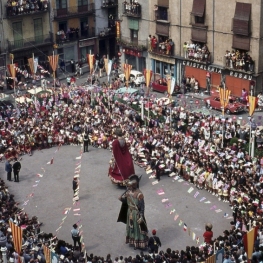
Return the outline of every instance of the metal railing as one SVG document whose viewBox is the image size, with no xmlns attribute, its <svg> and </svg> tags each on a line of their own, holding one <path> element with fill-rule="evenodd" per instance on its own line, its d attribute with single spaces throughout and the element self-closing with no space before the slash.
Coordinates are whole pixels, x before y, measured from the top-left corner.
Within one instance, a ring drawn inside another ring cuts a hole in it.
<svg viewBox="0 0 263 263">
<path fill-rule="evenodd" d="M 11 41 L 8 40 L 8 45 L 9 51 L 17 49 L 32 48 L 35 46 L 43 45 L 46 44 L 50 44 L 53 42 L 52 35 L 53 34 L 49 34 L 45 35 L 42 35 L 24 39 Z"/>
<path fill-rule="evenodd" d="M 98 28 L 98 37 L 101 37 L 112 36 L 116 34 L 116 30 L 115 25 L 114 27 L 100 28 Z"/>
<path fill-rule="evenodd" d="M 95 11 L 94 3 L 92 3 L 90 4 L 78 6 L 69 6 L 65 8 L 54 9 L 54 18 L 67 18 L 73 16 L 78 16 L 83 14 L 94 13 Z"/>
<path fill-rule="evenodd" d="M 136 50 L 141 51 L 147 50 L 147 40 L 131 40 L 130 38 L 126 37 L 122 37 L 119 39 L 117 39 L 118 46 L 119 45 L 125 48 L 128 48 Z"/>
<path fill-rule="evenodd" d="M 118 6 L 118 0 L 102 0 L 101 3 L 102 1 L 101 8 L 109 8 L 113 7 Z"/>
<path fill-rule="evenodd" d="M 84 39 L 88 38 L 95 37 L 95 28 L 88 28 L 87 30 L 77 31 L 68 32 L 63 34 L 56 34 L 55 36 L 56 42 L 58 45 L 73 41 Z"/>
<path fill-rule="evenodd" d="M 132 4 L 125 2 L 123 4 L 123 14 L 127 16 L 140 18 L 141 16 L 141 5 L 137 3 L 133 4 Z"/>
<path fill-rule="evenodd" d="M 30 7 L 30 4 L 23 5 L 19 5 L 19 3 L 18 2 L 16 6 L 6 6 L 6 14 L 7 18 L 11 18 L 12 17 L 17 18 L 17 16 L 25 16 L 34 14 L 38 14 L 47 12 L 49 9 L 49 3 L 47 2 L 41 2 L 41 4 L 39 5 L 32 5 L 32 3 Z"/>
</svg>

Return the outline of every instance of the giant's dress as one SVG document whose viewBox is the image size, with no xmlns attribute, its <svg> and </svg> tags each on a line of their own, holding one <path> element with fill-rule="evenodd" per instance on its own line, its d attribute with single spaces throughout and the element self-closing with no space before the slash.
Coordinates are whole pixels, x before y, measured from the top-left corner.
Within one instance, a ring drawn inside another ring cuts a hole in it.
<svg viewBox="0 0 263 263">
<path fill-rule="evenodd" d="M 112 145 L 113 159 L 111 160 L 111 164 L 110 166 L 108 175 L 113 183 L 122 185 L 129 177 L 130 176 L 135 173 L 132 157 L 129 151 L 129 149 L 125 141 L 125 139 L 121 138 L 113 141 Z"/>
<path fill-rule="evenodd" d="M 148 234 L 147 236 L 148 231 L 146 221 L 144 215 L 144 209 L 145 209 L 143 193 L 139 190 L 141 189 L 137 189 L 133 191 L 130 190 L 125 193 L 121 200 L 122 201 L 122 205 L 118 219 L 118 222 L 122 222 L 126 224 L 126 243 L 132 245 L 137 248 L 146 248 L 148 245 Z M 139 218 L 142 218 L 142 222 L 140 224 L 137 222 Z"/>
</svg>

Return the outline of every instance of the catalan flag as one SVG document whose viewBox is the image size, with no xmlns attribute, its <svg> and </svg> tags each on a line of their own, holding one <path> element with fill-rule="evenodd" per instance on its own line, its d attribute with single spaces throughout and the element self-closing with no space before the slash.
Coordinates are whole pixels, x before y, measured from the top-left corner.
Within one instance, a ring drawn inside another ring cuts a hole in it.
<svg viewBox="0 0 263 263">
<path fill-rule="evenodd" d="M 19 254 L 21 252 L 22 242 L 22 232 L 23 232 L 22 228 L 18 226 L 12 222 L 9 222 L 9 223 L 11 230 L 13 238 L 14 245 L 15 251 Z"/>
<path fill-rule="evenodd" d="M 254 243 L 257 236 L 257 227 L 254 227 L 243 236 L 243 242 L 245 249 L 245 250 L 247 254 L 247 258 L 250 259 L 252 258 L 252 255 L 254 247 Z"/>
<path fill-rule="evenodd" d="M 87 54 L 87 59 L 89 66 L 90 70 L 90 74 L 92 74 L 93 70 L 94 59 L 94 55 L 90 54 Z"/>
<path fill-rule="evenodd" d="M 129 80 L 132 67 L 133 66 L 125 63 L 124 66 L 124 72 L 127 83 Z"/>
<path fill-rule="evenodd" d="M 252 116 L 255 110 L 256 106 L 256 97 L 254 96 L 250 96 L 248 97 L 249 101 L 249 116 Z"/>
<path fill-rule="evenodd" d="M 231 91 L 224 88 L 220 88 L 219 90 L 220 100 L 221 106 L 224 110 L 225 109 L 229 102 L 229 98 Z"/>
<path fill-rule="evenodd" d="M 52 56 L 48 56 L 48 59 L 51 67 L 54 73 L 56 71 L 58 63 L 59 55 L 55 55 L 53 54 Z"/>
<path fill-rule="evenodd" d="M 146 87 L 149 87 L 153 72 L 151 71 L 153 70 L 145 69 L 144 68 L 144 73 L 146 85 Z"/>
<path fill-rule="evenodd" d="M 49 248 L 47 246 L 43 245 L 44 254 L 46 262 L 47 263 L 51 263 L 51 252 Z"/>
</svg>

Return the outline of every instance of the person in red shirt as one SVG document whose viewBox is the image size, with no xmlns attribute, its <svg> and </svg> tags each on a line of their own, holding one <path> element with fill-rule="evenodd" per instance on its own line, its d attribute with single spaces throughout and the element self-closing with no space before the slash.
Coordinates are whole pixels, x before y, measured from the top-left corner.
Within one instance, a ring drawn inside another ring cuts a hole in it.
<svg viewBox="0 0 263 263">
<path fill-rule="evenodd" d="M 205 227 L 206 230 L 203 235 L 204 239 L 204 242 L 208 244 L 211 244 L 213 236 L 212 226 L 213 228 L 212 224 L 208 223 L 207 223 Z"/>
</svg>

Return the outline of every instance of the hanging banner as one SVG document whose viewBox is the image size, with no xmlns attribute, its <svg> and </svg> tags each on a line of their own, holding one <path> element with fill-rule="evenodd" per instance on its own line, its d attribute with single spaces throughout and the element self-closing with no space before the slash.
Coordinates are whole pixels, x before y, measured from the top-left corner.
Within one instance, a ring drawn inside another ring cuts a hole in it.
<svg viewBox="0 0 263 263">
<path fill-rule="evenodd" d="M 107 64 L 108 66 L 108 61 L 110 61 L 106 58 L 104 58 L 104 62 L 106 74 L 108 75 L 108 67 Z"/>
<path fill-rule="evenodd" d="M 54 73 L 56 71 L 58 63 L 59 55 L 51 55 L 53 56 L 48 56 L 48 59 L 51 67 Z"/>
<path fill-rule="evenodd" d="M 125 62 L 123 69 L 124 67 L 124 72 L 127 84 L 129 82 L 130 74 L 130 73 L 132 69 L 132 65 L 126 64 Z"/>
<path fill-rule="evenodd" d="M 87 59 L 89 66 L 90 70 L 90 74 L 92 74 L 93 70 L 94 57 L 95 56 L 91 54 L 87 54 Z"/>
<path fill-rule="evenodd" d="M 15 78 L 16 76 L 16 64 L 9 64 L 8 67 L 10 73 L 12 78 Z"/>
<path fill-rule="evenodd" d="M 146 87 L 149 87 L 153 72 L 151 71 L 153 70 L 145 69 L 144 68 L 144 73 L 146 85 Z"/>
<path fill-rule="evenodd" d="M 108 81 L 109 83 L 111 71 L 112 65 L 112 60 L 109 60 L 108 62 L 107 69 Z"/>
<path fill-rule="evenodd" d="M 175 83 L 175 78 L 173 77 L 171 77 L 171 82 L 170 91 L 170 95 L 172 95 L 174 91 Z"/>
<path fill-rule="evenodd" d="M 34 58 L 34 64 L 33 62 L 34 67 L 33 71 L 35 72 L 33 73 L 36 73 L 38 66 L 38 58 Z"/>
<path fill-rule="evenodd" d="M 220 101 L 222 109 L 225 109 L 229 102 L 229 98 L 231 91 L 224 88 L 219 88 Z"/>
<path fill-rule="evenodd" d="M 249 98 L 249 116 L 252 116 L 255 110 L 256 106 L 256 100 L 257 98 L 253 96 L 252 96 L 247 97 Z"/>
</svg>

